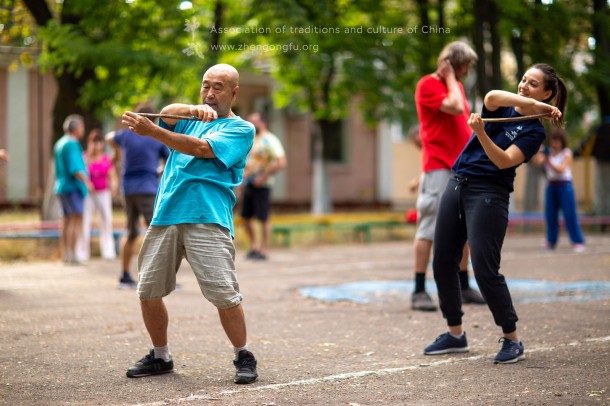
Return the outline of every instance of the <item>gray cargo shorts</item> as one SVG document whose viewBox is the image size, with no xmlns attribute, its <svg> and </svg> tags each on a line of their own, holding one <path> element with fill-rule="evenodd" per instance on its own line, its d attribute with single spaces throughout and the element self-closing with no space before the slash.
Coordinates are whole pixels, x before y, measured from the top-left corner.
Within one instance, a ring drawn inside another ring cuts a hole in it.
<svg viewBox="0 0 610 406">
<path fill-rule="evenodd" d="M 175 290 L 177 272 L 184 257 L 192 268 L 204 297 L 218 308 L 231 308 L 241 303 L 243 297 L 240 293 L 234 264 L 235 256 L 235 249 L 228 229 L 216 224 L 178 224 L 166 226 L 150 226 L 147 231 L 138 258 L 139 279 L 137 292 L 141 300 L 153 300 L 162 298 Z"/>
<path fill-rule="evenodd" d="M 420 187 L 416 205 L 418 217 L 417 220 L 417 229 L 415 238 L 420 239 L 433 241 L 435 232 L 436 220 L 441 197 L 447 185 L 452 173 L 450 169 L 435 170 L 422 174 L 420 180 Z"/>
</svg>

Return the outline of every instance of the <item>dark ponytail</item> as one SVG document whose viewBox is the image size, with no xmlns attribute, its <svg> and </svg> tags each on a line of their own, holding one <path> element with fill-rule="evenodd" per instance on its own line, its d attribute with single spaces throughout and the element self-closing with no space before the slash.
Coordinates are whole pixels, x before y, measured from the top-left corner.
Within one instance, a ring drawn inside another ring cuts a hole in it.
<svg viewBox="0 0 610 406">
<path fill-rule="evenodd" d="M 563 127 L 564 121 L 565 111 L 567 107 L 567 103 L 568 95 L 567 88 L 563 79 L 558 76 L 555 71 L 549 64 L 539 63 L 530 67 L 542 71 L 544 75 L 544 90 L 551 90 L 551 96 L 543 102 L 553 105 L 561 111 L 562 115 L 560 119 L 552 119 L 552 124 L 557 127 Z"/>
</svg>

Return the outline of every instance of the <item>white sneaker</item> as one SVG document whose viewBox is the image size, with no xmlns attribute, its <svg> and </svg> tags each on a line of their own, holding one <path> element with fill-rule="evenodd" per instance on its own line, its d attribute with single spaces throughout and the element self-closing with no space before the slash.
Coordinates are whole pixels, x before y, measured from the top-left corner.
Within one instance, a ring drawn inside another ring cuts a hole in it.
<svg viewBox="0 0 610 406">
<path fill-rule="evenodd" d="M 581 253 L 585 252 L 586 249 L 584 244 L 575 244 L 573 248 L 573 251 L 576 253 Z"/>
</svg>

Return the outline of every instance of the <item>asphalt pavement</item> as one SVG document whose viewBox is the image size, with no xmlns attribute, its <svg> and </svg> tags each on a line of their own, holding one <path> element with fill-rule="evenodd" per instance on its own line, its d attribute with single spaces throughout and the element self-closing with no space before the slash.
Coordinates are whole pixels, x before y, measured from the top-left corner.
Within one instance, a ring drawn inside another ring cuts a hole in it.
<svg viewBox="0 0 610 406">
<path fill-rule="evenodd" d="M 250 348 L 258 359 L 259 381 L 247 386 L 233 384 L 232 348 L 221 328 L 216 310 L 202 296 L 188 264 L 184 261 L 177 277 L 182 288 L 165 299 L 170 313 L 170 347 L 175 363 L 174 373 L 137 379 L 126 378 L 125 370 L 149 351 L 150 343 L 141 319 L 136 291 L 118 289 L 119 261 L 92 260 L 88 266 L 64 266 L 61 262 L 0 263 L 0 405 L 325 405 L 610 405 L 610 234 L 589 235 L 586 253 L 573 253 L 564 237 L 555 253 L 542 250 L 542 235 L 508 234 L 505 244 L 501 272 L 506 275 L 520 320 L 517 324 L 525 346 L 525 360 L 513 365 L 493 365 L 492 360 L 499 348 L 500 331 L 486 306 L 466 305 L 464 323 L 471 351 L 465 354 L 424 356 L 421 350 L 446 328 L 440 312 L 427 313 L 410 310 L 410 285 L 413 275 L 412 242 L 403 241 L 369 244 L 331 245 L 273 250 L 268 261 L 248 261 L 244 252 L 238 252 L 237 265 L 248 325 Z M 432 293 L 434 284 L 430 271 L 427 284 Z"/>
</svg>

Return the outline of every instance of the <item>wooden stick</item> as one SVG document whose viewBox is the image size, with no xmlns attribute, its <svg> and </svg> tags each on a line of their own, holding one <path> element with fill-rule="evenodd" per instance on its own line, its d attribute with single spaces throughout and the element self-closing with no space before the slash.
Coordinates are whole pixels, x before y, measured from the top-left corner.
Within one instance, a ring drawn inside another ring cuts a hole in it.
<svg viewBox="0 0 610 406">
<path fill-rule="evenodd" d="M 541 114 L 538 114 L 526 116 L 517 117 L 495 118 L 482 118 L 482 122 L 509 122 L 529 120 L 533 119 L 538 118 L 549 116 L 546 112 Z M 185 116 L 165 114 L 141 113 L 136 113 L 141 116 L 149 118 L 166 118 L 182 120 L 201 121 L 201 119 L 197 117 L 193 116 Z"/>
<path fill-rule="evenodd" d="M 149 118 L 166 118 L 182 120 L 201 121 L 201 119 L 197 117 L 193 116 L 184 116 L 176 115 L 164 114 L 142 113 L 137 113 L 138 115 Z"/>
<path fill-rule="evenodd" d="M 541 113 L 543 114 L 538 114 L 526 116 L 517 117 L 495 118 L 482 118 L 483 123 L 484 122 L 506 122 L 521 121 L 544 117 L 549 116 L 549 114 L 545 113 Z"/>
</svg>

